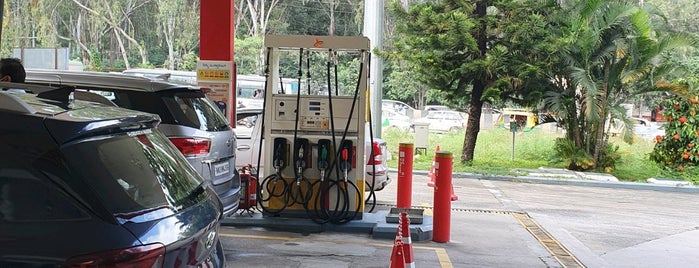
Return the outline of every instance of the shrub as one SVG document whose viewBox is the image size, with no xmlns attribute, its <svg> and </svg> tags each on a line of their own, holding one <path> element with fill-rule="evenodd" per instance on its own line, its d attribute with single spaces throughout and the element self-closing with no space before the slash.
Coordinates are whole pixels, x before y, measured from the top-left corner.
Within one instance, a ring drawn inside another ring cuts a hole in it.
<svg viewBox="0 0 699 268">
<path fill-rule="evenodd" d="M 577 171 L 587 170 L 593 167 L 594 161 L 590 155 L 583 149 L 577 147 L 573 141 L 563 138 L 557 138 L 554 145 L 554 150 L 557 157 L 553 161 L 560 162 L 567 161 L 569 163 L 567 168 L 571 170 L 579 170 Z"/>
<path fill-rule="evenodd" d="M 666 119 L 665 128 L 666 136 L 656 136 L 656 144 L 653 151 L 650 155 L 650 159 L 657 163 L 662 167 L 670 171 L 679 172 L 688 172 L 693 173 L 697 171 L 696 167 L 699 163 L 699 97 L 695 96 L 689 97 L 685 97 L 676 95 L 667 98 L 662 101 L 662 106 L 665 107 L 664 114 Z"/>
</svg>

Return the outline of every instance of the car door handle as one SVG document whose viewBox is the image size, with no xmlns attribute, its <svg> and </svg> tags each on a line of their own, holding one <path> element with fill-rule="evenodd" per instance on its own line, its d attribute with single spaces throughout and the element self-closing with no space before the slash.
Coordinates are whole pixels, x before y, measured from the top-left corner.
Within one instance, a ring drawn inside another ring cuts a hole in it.
<svg viewBox="0 0 699 268">
<path fill-rule="evenodd" d="M 241 146 L 237 146 L 237 150 L 242 151 L 250 150 L 251 148 L 250 146 L 246 145 L 239 145 Z"/>
</svg>

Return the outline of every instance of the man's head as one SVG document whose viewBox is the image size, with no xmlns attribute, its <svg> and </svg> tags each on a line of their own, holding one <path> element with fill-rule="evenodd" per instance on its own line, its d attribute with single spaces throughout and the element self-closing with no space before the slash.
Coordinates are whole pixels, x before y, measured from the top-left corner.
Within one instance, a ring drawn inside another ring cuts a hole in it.
<svg viewBox="0 0 699 268">
<path fill-rule="evenodd" d="M 7 82 L 24 83 L 26 75 L 25 70 L 20 60 L 16 58 L 2 58 L 0 61 L 0 81 Z"/>
</svg>

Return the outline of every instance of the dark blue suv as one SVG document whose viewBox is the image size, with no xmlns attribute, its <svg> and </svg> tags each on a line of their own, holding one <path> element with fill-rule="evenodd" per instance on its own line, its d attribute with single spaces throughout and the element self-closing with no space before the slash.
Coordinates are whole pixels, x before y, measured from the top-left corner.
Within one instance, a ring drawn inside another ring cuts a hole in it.
<svg viewBox="0 0 699 268">
<path fill-rule="evenodd" d="M 222 205 L 207 181 L 196 172 L 173 144 L 156 128 L 160 121 L 159 116 L 85 101 L 73 101 L 73 88 L 57 88 L 0 83 L 1 88 L 24 87 L 29 93 L 0 92 L 0 184 L 0 267 L 223 267 L 225 262 L 218 233 L 222 214 Z"/>
</svg>

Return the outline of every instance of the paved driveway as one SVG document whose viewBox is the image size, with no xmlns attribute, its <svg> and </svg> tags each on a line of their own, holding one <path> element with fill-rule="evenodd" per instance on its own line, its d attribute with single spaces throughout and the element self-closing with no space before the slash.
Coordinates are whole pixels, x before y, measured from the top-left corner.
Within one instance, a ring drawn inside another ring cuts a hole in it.
<svg viewBox="0 0 699 268">
<path fill-rule="evenodd" d="M 663 191 L 548 184 L 465 178 L 454 178 L 454 190 L 459 200 L 452 202 L 451 239 L 450 243 L 437 243 L 430 241 L 413 241 L 416 267 L 694 267 L 699 266 L 699 215 L 699 194 Z M 390 240 L 373 238 L 370 233 L 306 232 L 299 230 L 292 232 L 250 227 L 224 227 L 222 236 L 230 267 L 388 267 L 392 244 Z M 425 214 L 431 213 L 433 189 L 426 186 L 429 178 L 416 174 L 413 179 L 413 206 L 426 208 Z M 396 180 L 384 190 L 377 193 L 377 210 L 387 210 L 396 200 Z"/>
</svg>

